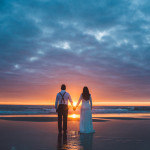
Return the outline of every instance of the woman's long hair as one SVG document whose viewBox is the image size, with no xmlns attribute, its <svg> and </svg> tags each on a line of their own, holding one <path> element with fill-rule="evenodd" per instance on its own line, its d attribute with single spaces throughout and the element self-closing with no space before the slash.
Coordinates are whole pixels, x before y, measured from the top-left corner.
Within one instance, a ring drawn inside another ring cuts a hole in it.
<svg viewBox="0 0 150 150">
<path fill-rule="evenodd" d="M 84 100 L 89 100 L 90 99 L 90 95 L 88 87 L 85 86 L 83 89 L 83 91 L 82 96 Z"/>
</svg>

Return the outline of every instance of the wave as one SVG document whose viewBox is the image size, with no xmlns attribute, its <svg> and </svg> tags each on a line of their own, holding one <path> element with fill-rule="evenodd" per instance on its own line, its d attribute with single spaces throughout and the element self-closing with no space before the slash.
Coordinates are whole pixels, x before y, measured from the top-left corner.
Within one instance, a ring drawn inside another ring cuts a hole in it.
<svg viewBox="0 0 150 150">
<path fill-rule="evenodd" d="M 0 105 L 0 115 L 31 115 L 48 114 L 55 114 L 56 112 L 54 106 L 36 105 Z M 150 106 L 93 106 L 92 112 L 93 114 L 104 113 L 147 113 L 145 112 L 150 113 Z M 70 107 L 69 112 L 70 113 L 80 113 L 80 109 L 79 108 L 74 112 Z"/>
</svg>

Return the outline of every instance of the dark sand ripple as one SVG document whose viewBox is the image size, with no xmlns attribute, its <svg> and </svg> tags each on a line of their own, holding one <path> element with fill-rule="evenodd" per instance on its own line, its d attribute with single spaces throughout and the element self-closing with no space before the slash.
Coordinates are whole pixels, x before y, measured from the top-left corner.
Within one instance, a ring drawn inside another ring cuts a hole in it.
<svg viewBox="0 0 150 150">
<path fill-rule="evenodd" d="M 16 121 L 24 121 L 39 122 L 55 122 L 57 121 L 57 117 L 0 117 L 1 120 L 5 120 Z M 149 118 L 140 118 L 124 117 L 94 117 L 93 120 L 93 122 L 104 122 L 109 121 L 114 119 L 117 120 L 150 120 Z M 79 121 L 80 118 L 68 118 L 68 121 Z"/>
</svg>

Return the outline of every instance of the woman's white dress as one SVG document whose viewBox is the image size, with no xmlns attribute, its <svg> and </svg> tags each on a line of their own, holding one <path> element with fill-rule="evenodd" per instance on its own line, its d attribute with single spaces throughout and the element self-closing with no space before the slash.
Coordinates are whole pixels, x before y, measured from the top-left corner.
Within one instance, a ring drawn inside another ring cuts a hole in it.
<svg viewBox="0 0 150 150">
<path fill-rule="evenodd" d="M 92 105 L 92 100 L 91 95 L 89 100 L 84 100 L 82 97 L 82 93 L 77 104 L 77 107 L 82 100 L 82 103 L 80 113 L 80 133 L 92 133 L 96 131 L 93 129 L 92 117 L 92 113 L 91 109 Z"/>
</svg>

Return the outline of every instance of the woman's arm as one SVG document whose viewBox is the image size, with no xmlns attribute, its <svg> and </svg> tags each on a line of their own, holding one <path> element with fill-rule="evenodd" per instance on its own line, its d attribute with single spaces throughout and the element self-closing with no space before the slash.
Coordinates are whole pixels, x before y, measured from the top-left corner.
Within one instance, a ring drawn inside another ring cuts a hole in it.
<svg viewBox="0 0 150 150">
<path fill-rule="evenodd" d="M 80 103 L 82 99 L 82 94 L 81 94 L 77 104 L 76 105 L 76 109 Z"/>
<path fill-rule="evenodd" d="M 90 99 L 91 111 L 92 109 L 92 98 L 90 94 Z"/>
</svg>

